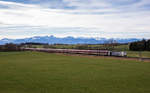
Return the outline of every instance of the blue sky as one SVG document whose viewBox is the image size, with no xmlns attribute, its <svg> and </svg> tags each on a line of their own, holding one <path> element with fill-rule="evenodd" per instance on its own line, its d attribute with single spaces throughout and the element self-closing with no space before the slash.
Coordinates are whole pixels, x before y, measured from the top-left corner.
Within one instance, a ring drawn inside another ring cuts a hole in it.
<svg viewBox="0 0 150 93">
<path fill-rule="evenodd" d="M 39 36 L 54 35 L 60 37 L 72 36 L 77 37 L 93 37 L 98 38 L 96 37 L 104 38 L 102 37 L 109 38 L 150 38 L 150 1 L 148 0 L 0 0 L 0 39 L 5 38 L 23 38 L 35 36 Z"/>
</svg>

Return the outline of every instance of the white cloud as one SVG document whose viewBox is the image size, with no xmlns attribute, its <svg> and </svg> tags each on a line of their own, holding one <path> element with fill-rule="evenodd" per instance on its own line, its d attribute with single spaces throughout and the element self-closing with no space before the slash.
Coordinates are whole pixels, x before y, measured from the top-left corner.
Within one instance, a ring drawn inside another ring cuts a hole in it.
<svg viewBox="0 0 150 93">
<path fill-rule="evenodd" d="M 87 8 L 91 9 L 89 8 L 100 8 L 107 7 L 111 6 L 111 5 L 103 0 L 81 0 L 83 1 L 79 0 L 62 0 L 67 3 L 68 3 L 68 6 L 73 6 L 79 8 L 87 9 Z"/>
<path fill-rule="evenodd" d="M 88 7 L 88 5 L 79 5 L 76 3 L 80 3 L 76 0 L 71 1 L 67 0 L 63 0 L 66 2 L 73 2 L 69 5 L 71 6 L 78 5 L 78 7 L 82 7 L 83 9 L 78 8 L 74 10 L 67 9 L 69 10 L 61 9 L 54 9 L 44 8 L 40 6 L 36 5 L 27 4 L 23 4 L 11 2 L 0 1 L 0 5 L 4 5 L 10 7 L 5 9 L 4 8 L 0 8 L 0 24 L 1 22 L 0 29 L 0 38 L 5 37 L 15 37 L 17 36 L 18 38 L 23 37 L 38 35 L 55 34 L 58 36 L 63 36 L 70 35 L 75 36 L 94 37 L 98 37 L 98 36 L 111 38 L 112 37 L 117 38 L 119 37 L 124 38 L 122 37 L 130 38 L 135 36 L 139 38 L 149 38 L 150 36 L 150 11 L 145 11 L 127 12 L 123 13 L 121 9 L 114 8 L 94 9 L 85 9 L 83 7 Z M 108 3 L 103 2 L 101 3 L 95 3 L 99 0 L 94 0 L 90 7 L 100 6 L 100 4 L 104 7 L 110 7 L 112 6 Z M 20 32 L 25 32 L 28 31 L 27 33 L 32 33 L 32 31 L 37 31 L 38 33 L 34 33 L 32 35 L 28 34 L 24 34 L 24 35 Z M 84 29 L 78 30 L 76 29 L 68 31 L 71 28 L 82 28 Z M 63 30 L 61 34 L 57 33 L 58 32 L 57 28 L 61 29 L 58 30 Z M 10 33 L 11 31 L 15 33 L 21 33 L 20 35 L 17 35 Z M 52 31 L 51 28 L 55 28 L 56 32 Z M 22 27 L 24 28 L 19 28 L 19 26 L 26 26 L 26 28 Z M 66 33 L 63 29 L 60 28 L 65 28 L 67 31 Z M 15 27 L 15 29 L 10 29 L 10 27 Z M 47 33 L 44 33 L 44 29 L 45 30 L 47 30 Z M 40 27 L 38 28 L 34 28 L 35 26 Z M 39 33 L 41 30 L 43 33 Z M 31 28 L 29 29 L 25 29 L 27 28 Z M 142 0 L 145 1 L 146 3 L 146 0 Z M 91 2 L 90 0 L 88 1 Z M 7 33 L 8 35 L 5 34 Z M 149 33 L 147 34 L 144 33 Z"/>
</svg>

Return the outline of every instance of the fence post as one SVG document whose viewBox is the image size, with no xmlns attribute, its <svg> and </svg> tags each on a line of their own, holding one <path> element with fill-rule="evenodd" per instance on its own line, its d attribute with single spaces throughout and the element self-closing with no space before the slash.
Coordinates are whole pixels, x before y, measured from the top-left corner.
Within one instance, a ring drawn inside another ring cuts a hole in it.
<svg viewBox="0 0 150 93">
<path fill-rule="evenodd" d="M 142 56 L 142 51 L 139 51 L 139 61 L 143 61 Z"/>
</svg>

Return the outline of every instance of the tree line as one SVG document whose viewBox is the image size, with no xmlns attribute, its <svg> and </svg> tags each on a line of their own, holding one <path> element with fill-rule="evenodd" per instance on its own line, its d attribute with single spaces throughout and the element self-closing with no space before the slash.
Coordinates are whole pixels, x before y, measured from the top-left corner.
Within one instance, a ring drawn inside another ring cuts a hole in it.
<svg viewBox="0 0 150 93">
<path fill-rule="evenodd" d="M 130 43 L 129 48 L 131 51 L 150 51 L 150 40 L 146 40 L 142 39 L 144 40 L 140 41 Z"/>
<path fill-rule="evenodd" d="M 12 43 L 7 43 L 9 44 L 1 45 L 0 46 L 0 51 L 21 51 L 21 45 L 14 44 Z"/>
<path fill-rule="evenodd" d="M 4 52 L 7 51 L 5 52 L 10 51 L 22 51 L 25 46 L 33 48 L 32 47 L 32 45 L 49 45 L 46 43 L 37 43 L 31 42 L 28 42 L 19 44 L 8 43 L 4 45 L 0 45 L 0 51 Z"/>
</svg>

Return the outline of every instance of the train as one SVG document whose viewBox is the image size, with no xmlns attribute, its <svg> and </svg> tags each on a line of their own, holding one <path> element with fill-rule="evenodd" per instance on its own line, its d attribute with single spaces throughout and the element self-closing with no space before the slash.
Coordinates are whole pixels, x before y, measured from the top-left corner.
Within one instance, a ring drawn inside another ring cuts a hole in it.
<svg viewBox="0 0 150 93">
<path fill-rule="evenodd" d="M 105 56 L 111 56 L 126 57 L 127 55 L 127 53 L 123 51 L 118 51 L 120 52 L 116 51 L 102 50 L 86 50 L 72 49 L 56 49 L 42 48 L 26 48 L 23 50 L 36 51 L 44 52 L 53 53 L 60 53 L 75 54 L 81 54 L 90 55 Z"/>
</svg>

